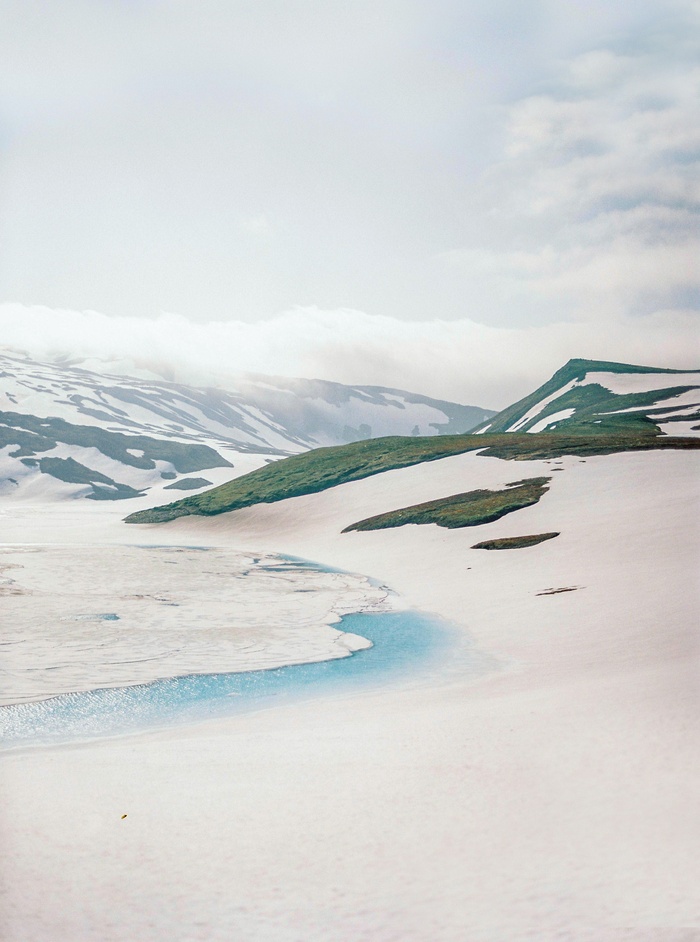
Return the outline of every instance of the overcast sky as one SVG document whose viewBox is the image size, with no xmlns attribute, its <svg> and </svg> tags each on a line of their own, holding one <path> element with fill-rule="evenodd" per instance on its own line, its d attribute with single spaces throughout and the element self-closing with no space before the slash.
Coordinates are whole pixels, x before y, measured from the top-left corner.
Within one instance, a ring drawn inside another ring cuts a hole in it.
<svg viewBox="0 0 700 942">
<path fill-rule="evenodd" d="M 199 350 L 196 371 L 249 369 L 421 387 L 421 391 L 467 399 L 480 381 L 493 400 L 510 395 L 517 370 L 523 383 L 569 356 L 625 357 L 690 367 L 698 356 L 700 157 L 700 4 L 667 0 L 373 0 L 366 2 L 238 0 L 0 0 L 0 303 L 0 343 L 23 343 L 46 355 L 74 344 L 80 355 L 144 356 L 143 345 L 184 369 L 193 346 Z M 429 338 L 433 356 L 447 359 L 443 377 L 420 365 Z M 164 331 L 175 331 L 179 344 L 157 345 Z M 124 349 L 124 333 L 140 340 L 140 350 Z M 210 363 L 206 360 L 207 337 L 219 339 Z M 459 357 L 471 373 L 460 384 Z"/>
</svg>

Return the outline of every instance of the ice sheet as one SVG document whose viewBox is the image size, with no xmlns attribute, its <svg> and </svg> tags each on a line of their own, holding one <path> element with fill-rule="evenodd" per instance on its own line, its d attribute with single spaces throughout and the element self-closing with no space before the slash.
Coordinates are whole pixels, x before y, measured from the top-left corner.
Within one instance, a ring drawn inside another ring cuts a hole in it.
<svg viewBox="0 0 700 942">
<path fill-rule="evenodd" d="M 320 570 L 268 555 L 255 555 L 221 547 L 209 550 L 181 547 L 87 546 L 31 546 L 0 549 L 0 593 L 3 609 L 3 636 L 0 645 L 0 704 L 39 699 L 65 692 L 140 683 L 183 674 L 250 670 L 346 656 L 366 643 L 333 627 L 343 613 L 391 608 L 386 592 L 361 576 Z"/>
</svg>

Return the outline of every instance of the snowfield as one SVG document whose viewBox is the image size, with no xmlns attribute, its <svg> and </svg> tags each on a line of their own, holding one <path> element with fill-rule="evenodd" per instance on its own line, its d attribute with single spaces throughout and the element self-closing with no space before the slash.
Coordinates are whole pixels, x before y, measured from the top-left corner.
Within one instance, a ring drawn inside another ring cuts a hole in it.
<svg viewBox="0 0 700 942">
<path fill-rule="evenodd" d="M 661 451 L 514 463 L 468 454 L 386 473 L 316 494 L 209 518 L 185 517 L 163 526 L 128 528 L 128 539 L 171 546 L 214 546 L 221 553 L 289 553 L 370 577 L 398 592 L 405 603 L 454 621 L 495 666 L 478 679 L 452 671 L 378 688 L 125 739 L 7 754 L 2 764 L 4 880 L 3 938 L 11 942 L 223 940 L 469 942 L 690 942 L 700 930 L 696 783 L 700 768 L 697 731 L 700 477 L 697 452 Z M 354 520 L 411 503 L 541 475 L 551 476 L 550 490 L 538 503 L 487 525 L 454 531 L 427 525 L 340 534 Z M 7 538 L 33 550 L 47 544 L 99 544 L 115 552 L 127 539 L 114 506 L 73 505 L 15 505 L 1 518 Z M 527 549 L 488 553 L 470 548 L 483 539 L 560 530 L 560 537 Z M 56 578 L 57 605 L 69 589 Z"/>
</svg>

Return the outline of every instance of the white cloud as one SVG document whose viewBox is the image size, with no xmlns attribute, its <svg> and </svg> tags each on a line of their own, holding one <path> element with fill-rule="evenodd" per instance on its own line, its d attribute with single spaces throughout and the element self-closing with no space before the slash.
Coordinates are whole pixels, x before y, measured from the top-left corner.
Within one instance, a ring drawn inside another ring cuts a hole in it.
<svg viewBox="0 0 700 942">
<path fill-rule="evenodd" d="M 0 334 L 5 349 L 28 352 L 36 358 L 53 360 L 68 357 L 95 365 L 97 359 L 116 372 L 152 372 L 176 381 L 201 385 L 225 385 L 238 373 L 246 371 L 291 376 L 313 377 L 348 383 L 392 386 L 481 406 L 500 408 L 532 390 L 571 357 L 587 357 L 691 369 L 700 362 L 700 346 L 692 317 L 681 311 L 667 311 L 643 320 L 621 320 L 606 326 L 582 323 L 566 323 L 534 328 L 495 328 L 465 320 L 409 322 L 349 310 L 327 311 L 300 308 L 255 324 L 233 321 L 196 324 L 170 313 L 151 320 L 7 304 L 0 306 Z"/>
<path fill-rule="evenodd" d="M 602 200 L 640 201 L 650 187 L 675 204 L 686 202 L 695 177 L 679 170 L 692 125 L 692 65 L 684 0 L 492 0 L 357 0 L 353 3 L 205 0 L 194 3 L 0 0 L 0 188 L 4 198 L 0 224 L 0 298 L 147 316 L 173 309 L 201 322 L 224 316 L 269 317 L 296 304 L 357 308 L 404 318 L 463 317 L 515 324 L 566 319 L 586 307 L 585 298 L 552 298 L 501 264 L 488 278 L 441 256 L 450 248 L 512 253 L 562 252 L 562 271 L 576 262 L 565 253 L 574 240 L 591 236 L 579 228 Z M 489 178 L 481 175 L 501 154 L 503 104 L 521 98 L 509 112 L 509 157 Z M 610 37 L 610 48 L 594 48 L 601 36 Z"/>
<path fill-rule="evenodd" d="M 623 54 L 606 49 L 589 52 L 568 62 L 555 92 L 526 97 L 510 108 L 505 159 L 489 172 L 480 229 L 471 244 L 441 255 L 446 268 L 460 271 L 483 298 L 491 291 L 496 304 L 509 304 L 542 320 L 565 318 L 596 320 L 644 315 L 680 305 L 696 307 L 700 289 L 700 68 L 696 63 L 700 45 L 690 32 L 687 37 L 650 41 L 640 50 Z"/>
<path fill-rule="evenodd" d="M 188 381 L 213 382 L 244 370 L 399 386 L 482 405 L 502 405 L 533 388 L 572 355 L 692 367 L 698 358 L 694 320 L 700 295 L 700 74 L 697 37 L 698 5 L 675 0 L 533 2 L 530 6 L 499 0 L 487 16 L 478 0 L 337 6 L 313 2 L 303 14 L 273 0 L 247 6 L 207 0 L 203 6 L 147 4 L 98 5 L 76 0 L 35 20 L 25 3 L 7 0 L 8 28 L 0 40 L 0 119 L 5 123 L 0 288 L 5 299 L 43 299 L 57 308 L 97 307 L 113 316 L 7 305 L 0 314 L 1 341 L 41 356 L 103 357 L 127 370 L 132 360 Z M 172 315 L 143 319 L 159 309 L 175 309 L 194 321 Z"/>
</svg>

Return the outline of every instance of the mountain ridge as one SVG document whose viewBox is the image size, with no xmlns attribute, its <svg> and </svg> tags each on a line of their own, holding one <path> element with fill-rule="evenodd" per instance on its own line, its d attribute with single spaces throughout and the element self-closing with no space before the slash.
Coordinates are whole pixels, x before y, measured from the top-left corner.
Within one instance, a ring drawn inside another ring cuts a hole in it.
<svg viewBox="0 0 700 942">
<path fill-rule="evenodd" d="M 38 492 L 36 475 L 47 475 L 63 486 L 54 495 L 120 500 L 135 497 L 184 473 L 238 467 L 238 473 L 271 460 L 315 448 L 391 433 L 432 435 L 472 427 L 495 412 L 385 387 L 356 387 L 316 380 L 277 379 L 253 373 L 241 379 L 237 390 L 186 386 L 165 381 L 99 373 L 79 367 L 51 364 L 0 354 L 0 493 L 23 493 L 30 484 Z M 185 489 L 209 485 L 206 478 L 190 478 L 175 484 Z"/>
<path fill-rule="evenodd" d="M 682 370 L 577 358 L 571 359 L 548 380 L 534 391 L 504 409 L 474 429 L 474 433 L 528 431 L 543 431 L 553 425 L 559 430 L 580 431 L 592 434 L 619 429 L 659 432 L 662 425 L 684 420 L 700 422 L 700 370 Z M 624 378 L 669 376 L 669 384 L 664 387 L 655 386 L 654 381 L 648 381 L 648 389 L 634 392 L 614 391 L 595 381 L 587 382 L 589 376 L 616 385 L 609 377 L 617 377 L 618 390 L 626 386 Z M 697 389 L 690 402 L 677 403 L 677 410 L 669 400 Z M 673 377 L 682 377 L 695 382 L 674 383 Z M 694 411 L 675 414 L 679 410 L 687 410 L 690 405 Z M 548 423 L 538 427 L 547 417 L 552 417 Z M 655 417 L 666 421 L 654 422 Z M 693 431 L 692 427 L 683 431 Z"/>
<path fill-rule="evenodd" d="M 665 434 L 648 416 L 624 413 L 621 422 L 616 417 L 598 426 L 594 418 L 571 428 L 564 423 L 521 429 L 515 430 L 511 425 L 532 413 L 533 422 L 542 410 L 556 401 L 557 393 L 589 375 L 604 374 L 665 376 L 669 372 L 661 368 L 641 368 L 626 364 L 610 364 L 606 361 L 573 360 L 569 362 L 534 392 L 494 417 L 507 427 L 492 432 L 490 424 L 471 433 L 419 441 L 398 437 L 380 439 L 332 448 L 323 448 L 292 457 L 191 497 L 132 514 L 126 518 L 126 523 L 158 523 L 189 515 L 214 515 L 262 503 L 269 503 L 317 492 L 376 474 L 471 451 L 508 459 L 546 458 L 565 454 L 598 455 L 625 451 L 667 448 L 700 448 L 700 436 L 683 437 Z M 696 390 L 700 402 L 700 370 L 697 374 L 697 386 L 667 387 L 648 391 L 652 397 L 677 390 Z M 684 378 L 695 373 L 678 371 Z M 618 369 L 600 371 L 601 366 Z"/>
</svg>

